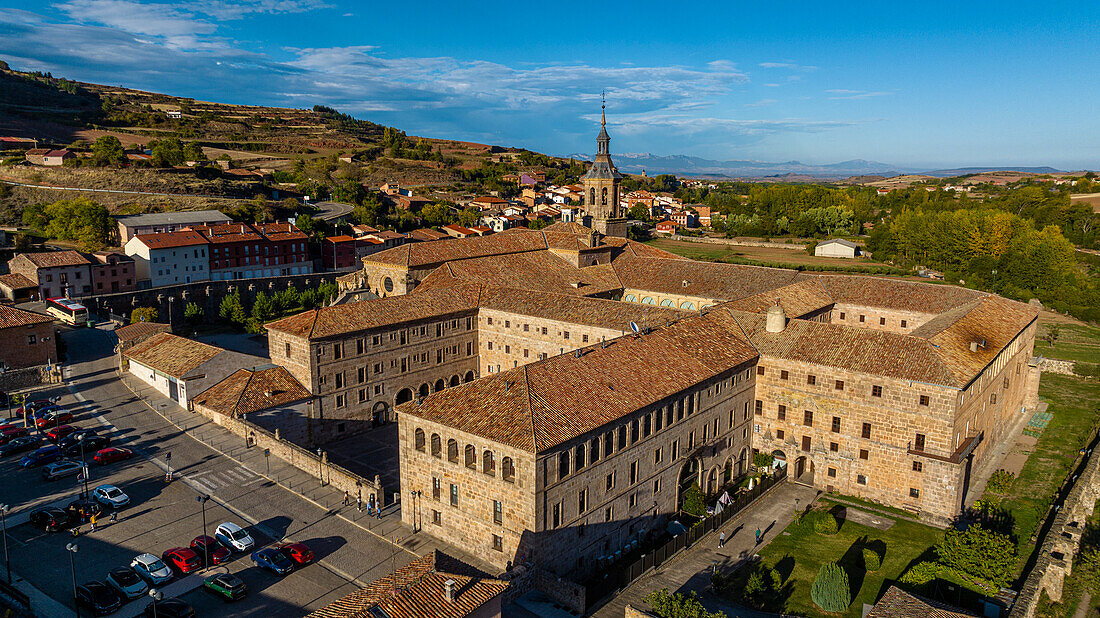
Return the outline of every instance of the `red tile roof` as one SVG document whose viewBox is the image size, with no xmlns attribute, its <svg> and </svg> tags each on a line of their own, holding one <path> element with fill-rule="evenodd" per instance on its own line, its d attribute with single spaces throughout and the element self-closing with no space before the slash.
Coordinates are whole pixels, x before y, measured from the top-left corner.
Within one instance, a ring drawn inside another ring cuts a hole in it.
<svg viewBox="0 0 1100 618">
<path fill-rule="evenodd" d="M 0 305 L 0 329 L 28 326 L 52 322 L 53 318 L 48 316 L 28 311 L 5 305 Z"/>
<path fill-rule="evenodd" d="M 20 254 L 37 267 L 42 268 L 73 266 L 92 264 L 85 256 L 78 252 L 73 250 L 66 250 L 64 251 L 56 251 L 37 253 L 26 253 Z"/>
<path fill-rule="evenodd" d="M 116 336 L 120 342 L 126 342 L 131 341 L 148 336 L 148 335 L 163 332 L 171 333 L 171 326 L 168 324 L 152 322 L 136 322 L 129 325 L 118 328 L 114 331 Z"/>
<path fill-rule="evenodd" d="M 235 416 L 309 400 L 313 397 L 310 392 L 282 366 L 273 366 L 259 369 L 240 369 L 205 391 L 192 401 L 197 404 L 227 416 Z"/>
<path fill-rule="evenodd" d="M 8 274 L 0 276 L 0 284 L 12 290 L 31 288 L 37 288 L 37 283 L 20 274 Z"/>
<path fill-rule="evenodd" d="M 149 338 L 125 351 L 124 356 L 153 369 L 181 380 L 189 373 L 225 351 L 225 350 L 207 344 L 166 333 L 160 333 Z"/>
<path fill-rule="evenodd" d="M 886 593 L 871 609 L 865 618 L 968 618 L 976 615 L 942 603 L 923 598 L 906 592 L 894 586 L 890 586 Z"/>
<path fill-rule="evenodd" d="M 134 237 L 151 250 L 185 247 L 209 244 L 209 241 L 200 233 L 193 231 L 178 231 L 173 232 L 143 235 L 138 235 Z"/>
</svg>

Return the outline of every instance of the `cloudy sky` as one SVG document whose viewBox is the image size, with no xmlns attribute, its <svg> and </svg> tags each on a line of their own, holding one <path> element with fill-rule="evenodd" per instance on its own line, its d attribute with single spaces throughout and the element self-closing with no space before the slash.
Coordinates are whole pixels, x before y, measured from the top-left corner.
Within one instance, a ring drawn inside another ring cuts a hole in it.
<svg viewBox="0 0 1100 618">
<path fill-rule="evenodd" d="M 63 0 L 0 0 L 0 57 L 17 69 L 51 71 L 54 75 L 222 102 L 303 107 L 320 103 L 418 135 L 481 141 L 565 155 L 593 151 L 601 90 L 606 90 L 613 151 L 696 155 L 710 158 L 827 163 L 860 158 L 916 168 L 969 165 L 1050 165 L 1065 169 L 1100 168 L 1100 7 L 1097 2 L 831 2 L 715 3 L 623 2 L 384 2 L 340 0 Z"/>
</svg>

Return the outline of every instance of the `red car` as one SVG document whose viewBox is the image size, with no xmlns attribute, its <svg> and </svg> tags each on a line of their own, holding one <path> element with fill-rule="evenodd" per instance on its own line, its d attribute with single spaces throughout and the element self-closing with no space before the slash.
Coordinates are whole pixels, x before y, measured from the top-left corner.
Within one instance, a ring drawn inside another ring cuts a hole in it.
<svg viewBox="0 0 1100 618">
<path fill-rule="evenodd" d="M 78 427 L 67 425 L 59 425 L 46 432 L 46 438 L 55 444 L 63 438 L 77 431 Z"/>
<path fill-rule="evenodd" d="M 165 562 L 174 567 L 182 573 L 186 574 L 196 570 L 202 566 L 202 562 L 198 555 L 191 549 L 180 547 L 167 550 L 163 553 L 162 558 Z"/>
<path fill-rule="evenodd" d="M 49 400 L 36 400 L 25 404 L 25 405 L 15 410 L 16 414 L 21 417 L 25 417 L 28 413 L 32 413 L 36 410 L 47 407 L 54 404 Z"/>
<path fill-rule="evenodd" d="M 0 446 L 8 443 L 16 438 L 29 435 L 29 429 L 25 427 L 20 427 L 8 425 L 4 426 L 0 426 Z"/>
<path fill-rule="evenodd" d="M 133 453 L 130 449 L 118 447 L 109 447 L 98 450 L 93 456 L 93 460 L 96 464 L 105 465 L 128 459 L 132 457 Z"/>
<path fill-rule="evenodd" d="M 42 418 L 36 418 L 36 426 L 40 429 L 44 429 L 48 427 L 52 427 L 73 421 L 74 417 L 72 413 L 64 410 L 59 410 L 46 413 Z"/>
<path fill-rule="evenodd" d="M 274 547 L 298 565 L 305 565 L 311 563 L 315 557 L 312 552 L 305 544 L 299 543 L 287 543 L 277 545 Z"/>
<path fill-rule="evenodd" d="M 209 561 L 211 565 L 216 565 L 221 563 L 228 559 L 231 555 L 231 551 L 222 545 L 212 537 L 203 535 L 197 537 L 191 541 L 190 547 L 201 559 L 205 559 L 204 556 L 209 555 Z"/>
</svg>

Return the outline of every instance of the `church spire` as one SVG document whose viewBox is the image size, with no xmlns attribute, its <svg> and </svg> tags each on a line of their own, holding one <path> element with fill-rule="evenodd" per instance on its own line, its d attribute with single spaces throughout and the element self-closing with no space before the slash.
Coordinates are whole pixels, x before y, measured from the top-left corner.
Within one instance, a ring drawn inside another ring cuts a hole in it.
<svg viewBox="0 0 1100 618">
<path fill-rule="evenodd" d="M 605 111 L 606 107 L 606 92 L 604 91 L 601 96 L 601 127 L 606 127 L 606 115 Z"/>
<path fill-rule="evenodd" d="M 609 155 L 609 147 L 610 137 L 606 130 L 606 102 L 605 93 L 601 93 L 601 128 L 597 138 L 597 155 Z"/>
</svg>

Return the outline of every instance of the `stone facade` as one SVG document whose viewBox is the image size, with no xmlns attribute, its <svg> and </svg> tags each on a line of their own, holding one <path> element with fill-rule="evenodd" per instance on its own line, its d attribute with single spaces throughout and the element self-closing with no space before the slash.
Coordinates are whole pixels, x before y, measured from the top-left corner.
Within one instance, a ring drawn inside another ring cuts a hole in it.
<svg viewBox="0 0 1100 618">
<path fill-rule="evenodd" d="M 615 338 L 627 334 L 621 330 L 571 323 L 562 321 L 521 315 L 483 308 L 478 317 L 479 343 L 479 365 L 484 373 L 492 373 L 521 366 L 534 361 L 572 351 L 577 348 Z"/>
<path fill-rule="evenodd" d="M 5 370 L 32 367 L 58 361 L 55 326 L 48 320 L 40 323 L 0 328 L 0 366 Z"/>
<path fill-rule="evenodd" d="M 905 334 L 911 333 L 917 328 L 933 318 L 935 314 L 874 307 L 859 306 L 848 304 L 836 303 L 832 310 L 832 323 Z"/>
</svg>

